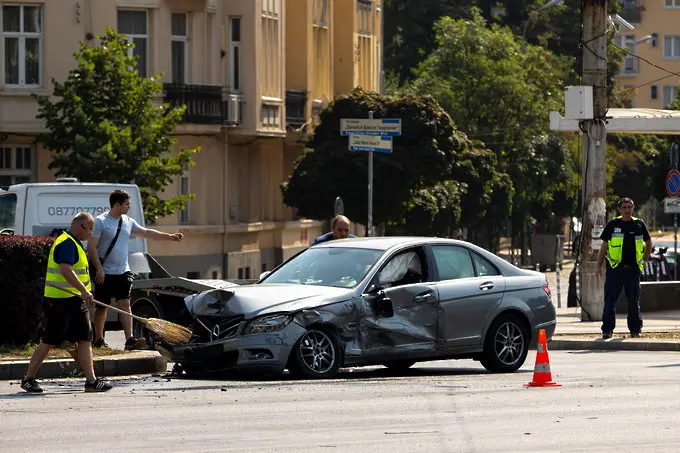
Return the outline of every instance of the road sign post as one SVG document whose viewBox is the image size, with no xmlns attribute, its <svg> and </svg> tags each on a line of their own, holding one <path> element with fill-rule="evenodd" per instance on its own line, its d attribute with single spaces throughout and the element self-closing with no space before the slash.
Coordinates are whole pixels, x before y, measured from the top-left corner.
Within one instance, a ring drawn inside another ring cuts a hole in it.
<svg viewBox="0 0 680 453">
<path fill-rule="evenodd" d="M 666 213 L 669 213 L 668 208 L 670 204 L 678 205 L 678 198 L 680 195 L 680 173 L 677 168 L 678 164 L 678 145 L 674 142 L 670 151 L 671 169 L 667 175 L 666 180 L 666 188 L 668 194 L 675 203 L 670 203 L 666 197 L 664 207 Z M 674 226 L 674 247 L 673 251 L 674 259 L 674 280 L 678 279 L 677 247 L 678 225 L 678 214 L 679 210 L 673 210 Z"/>
<path fill-rule="evenodd" d="M 373 152 L 392 153 L 392 137 L 401 135 L 401 119 L 374 119 L 374 111 L 369 111 L 368 119 L 362 118 L 357 118 L 341 119 L 341 134 L 344 136 L 349 136 L 349 151 L 363 151 L 368 152 L 368 199 L 367 236 L 370 236 L 373 228 L 373 183 L 374 175 Z"/>
</svg>

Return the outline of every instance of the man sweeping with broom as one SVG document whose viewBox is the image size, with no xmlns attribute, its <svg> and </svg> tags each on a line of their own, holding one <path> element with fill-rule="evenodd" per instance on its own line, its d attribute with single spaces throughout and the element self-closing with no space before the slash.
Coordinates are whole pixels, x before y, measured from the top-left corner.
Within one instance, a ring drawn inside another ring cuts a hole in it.
<svg viewBox="0 0 680 453">
<path fill-rule="evenodd" d="M 21 382 L 21 388 L 30 393 L 42 393 L 43 390 L 35 378 L 38 369 L 52 348 L 66 341 L 77 343 L 77 362 L 86 377 L 85 392 L 104 392 L 113 388 L 109 382 L 96 378 L 94 372 L 91 347 L 92 333 L 88 309 L 93 303 L 87 256 L 81 243 L 90 237 L 94 228 L 94 219 L 90 213 L 80 212 L 73 218 L 69 230 L 62 233 L 55 241 L 49 253 L 44 293 L 45 307 L 45 327 L 41 342 L 35 350 L 31 358 L 26 375 Z"/>
</svg>

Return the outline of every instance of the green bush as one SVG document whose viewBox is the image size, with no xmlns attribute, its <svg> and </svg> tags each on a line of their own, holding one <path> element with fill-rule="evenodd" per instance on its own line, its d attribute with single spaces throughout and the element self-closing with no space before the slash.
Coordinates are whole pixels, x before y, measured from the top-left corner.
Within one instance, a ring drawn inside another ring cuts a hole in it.
<svg viewBox="0 0 680 453">
<path fill-rule="evenodd" d="M 21 345 L 38 340 L 38 326 L 43 314 L 43 306 L 42 301 L 47 263 L 49 252 L 55 238 L 51 237 L 7 236 L 0 236 L 0 286 L 3 290 L 0 300 L 0 344 L 8 344 Z"/>
</svg>

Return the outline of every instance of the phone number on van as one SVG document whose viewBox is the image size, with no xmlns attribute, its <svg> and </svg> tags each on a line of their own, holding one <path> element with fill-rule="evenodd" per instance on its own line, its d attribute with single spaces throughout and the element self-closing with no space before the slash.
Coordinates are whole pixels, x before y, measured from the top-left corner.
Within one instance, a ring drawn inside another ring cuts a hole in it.
<svg viewBox="0 0 680 453">
<path fill-rule="evenodd" d="M 94 215 L 102 214 L 108 210 L 108 207 L 83 207 L 65 206 L 55 207 L 51 206 L 47 208 L 47 214 L 50 216 L 74 216 L 80 212 L 86 212 L 90 213 Z"/>
</svg>

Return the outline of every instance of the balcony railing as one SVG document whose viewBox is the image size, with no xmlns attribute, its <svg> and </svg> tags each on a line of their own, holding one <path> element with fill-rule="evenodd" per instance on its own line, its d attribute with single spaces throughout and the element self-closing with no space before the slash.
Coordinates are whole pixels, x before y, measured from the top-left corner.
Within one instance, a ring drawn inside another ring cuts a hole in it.
<svg viewBox="0 0 680 453">
<path fill-rule="evenodd" d="M 222 105 L 222 86 L 204 85 L 164 84 L 165 94 L 164 101 L 171 104 L 174 107 L 185 105 L 186 109 L 181 123 L 208 124 L 214 124 L 219 125 L 223 124 Z"/>
<path fill-rule="evenodd" d="M 297 90 L 286 90 L 286 124 L 287 128 L 300 129 L 306 122 L 305 108 L 307 95 L 305 91 Z"/>
</svg>

